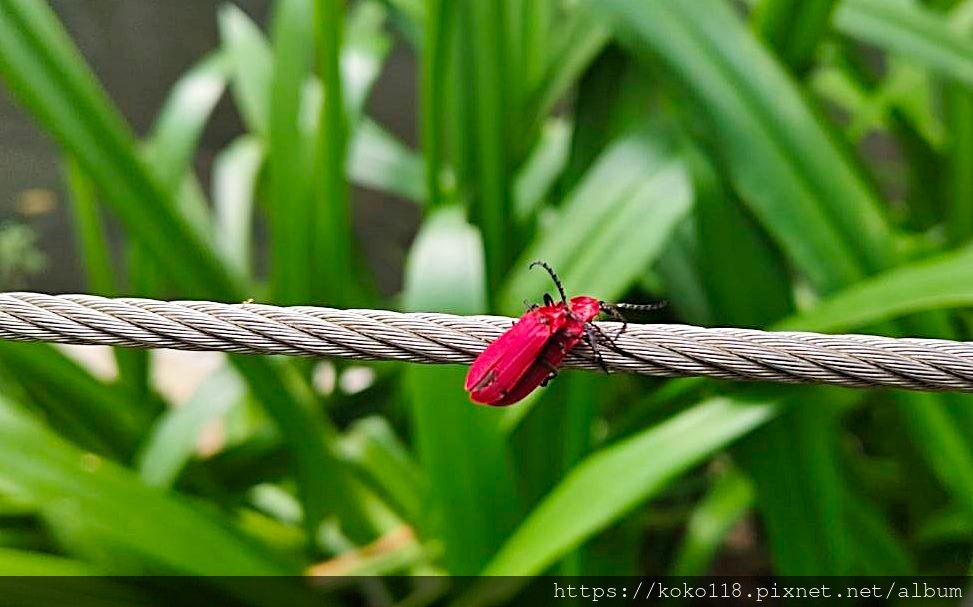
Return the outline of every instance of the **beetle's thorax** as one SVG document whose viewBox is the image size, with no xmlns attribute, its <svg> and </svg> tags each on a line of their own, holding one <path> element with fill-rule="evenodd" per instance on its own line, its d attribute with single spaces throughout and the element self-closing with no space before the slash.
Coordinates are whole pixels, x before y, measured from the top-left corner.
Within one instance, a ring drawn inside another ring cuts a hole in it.
<svg viewBox="0 0 973 607">
<path fill-rule="evenodd" d="M 601 302 L 596 298 L 588 296 L 575 296 L 570 299 L 569 306 L 572 316 L 578 321 L 585 323 L 592 321 L 601 313 Z"/>
</svg>

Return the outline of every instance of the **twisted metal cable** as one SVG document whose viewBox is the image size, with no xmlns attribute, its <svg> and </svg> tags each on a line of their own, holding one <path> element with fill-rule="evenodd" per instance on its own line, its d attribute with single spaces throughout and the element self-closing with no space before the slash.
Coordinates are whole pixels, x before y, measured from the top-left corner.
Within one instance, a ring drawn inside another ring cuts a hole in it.
<svg viewBox="0 0 973 607">
<path fill-rule="evenodd" d="M 504 317 L 392 312 L 380 310 L 344 310 L 314 307 L 281 307 L 251 303 L 227 304 L 202 301 L 169 302 L 130 298 L 111 299 L 85 295 L 49 295 L 34 293 L 0 293 L 0 339 L 94 345 L 192 350 L 215 350 L 238 353 L 350 358 L 364 360 L 395 360 L 411 362 L 468 364 L 516 319 Z M 856 387 L 893 387 L 917 390 L 945 390 L 973 392 L 973 343 L 926 339 L 899 339 L 861 335 L 829 335 L 801 332 L 773 332 L 728 328 L 706 328 L 669 324 L 629 324 L 621 335 L 619 322 L 597 323 L 606 334 L 614 337 L 615 346 L 599 350 L 610 370 L 656 376 L 703 376 L 740 381 L 835 384 Z M 600 369 L 590 348 L 580 344 L 565 361 L 565 368 Z"/>
</svg>

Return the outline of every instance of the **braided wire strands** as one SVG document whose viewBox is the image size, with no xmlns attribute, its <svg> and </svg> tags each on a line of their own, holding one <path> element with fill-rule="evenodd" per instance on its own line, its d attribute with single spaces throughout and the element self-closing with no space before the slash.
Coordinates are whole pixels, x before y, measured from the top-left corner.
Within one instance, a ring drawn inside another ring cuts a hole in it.
<svg viewBox="0 0 973 607">
<path fill-rule="evenodd" d="M 469 364 L 494 339 L 511 326 L 516 319 L 492 316 L 460 316 L 432 313 L 402 313 L 380 310 L 345 310 L 317 307 L 282 307 L 251 303 L 228 304 L 204 301 L 164 301 L 130 298 L 111 299 L 86 295 L 48 295 L 36 293 L 0 293 L 0 339 L 145 348 L 161 348 L 413 362 L 435 364 Z M 707 328 L 669 324 L 629 324 L 623 334 L 619 323 L 605 322 L 597 324 L 615 342 L 600 351 L 609 370 L 656 376 L 703 376 L 740 381 L 831 384 L 855 387 L 892 387 L 916 390 L 944 390 L 973 392 L 973 344 L 934 339 L 899 339 L 861 335 L 829 335 L 800 332 L 773 332 L 728 328 Z M 590 348 L 580 344 L 565 361 L 565 367 L 595 370 L 600 368 Z"/>
</svg>

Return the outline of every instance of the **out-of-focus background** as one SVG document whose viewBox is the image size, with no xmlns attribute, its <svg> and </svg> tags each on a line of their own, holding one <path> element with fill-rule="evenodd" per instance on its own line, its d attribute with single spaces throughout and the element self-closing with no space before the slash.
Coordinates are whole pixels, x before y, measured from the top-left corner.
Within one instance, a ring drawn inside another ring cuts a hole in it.
<svg viewBox="0 0 973 607">
<path fill-rule="evenodd" d="M 215 1 L 178 0 L 171 2 L 92 0 L 81 3 L 56 1 L 50 3 L 122 115 L 137 133 L 148 132 L 169 90 L 196 60 L 221 43 L 218 23 L 214 17 L 223 3 Z M 20 242 L 24 232 L 43 251 L 46 262 L 35 271 L 20 275 L 19 287 L 52 292 L 85 292 L 86 286 L 62 176 L 57 163 L 58 147 L 5 92 L 0 98 L 0 138 L 4 143 L 4 175 L 0 183 L 0 221 L 14 231 L 9 241 Z M 389 193 L 360 188 L 355 193 L 355 212 L 367 255 L 387 291 L 400 288 L 404 254 L 419 223 L 415 207 Z M 417 102 L 415 53 L 397 36 L 386 59 L 384 71 L 367 103 L 369 113 L 403 141 L 415 146 L 417 142 L 416 107 Z M 222 97 L 214 109 L 198 142 L 192 165 L 204 184 L 210 183 L 214 157 L 244 128 L 230 97 Z M 248 0 L 235 5 L 263 27 L 268 22 L 271 0 Z M 121 234 L 113 229 L 111 236 L 117 254 Z"/>
<path fill-rule="evenodd" d="M 633 320 L 970 339 L 973 272 L 973 0 L 913 0 L 502 0 L 51 1 L 0 0 L 0 288 L 152 297 L 517 315 L 551 285 L 527 265 L 539 257 L 556 266 L 569 292 L 637 303 L 667 298 L 665 312 Z M 973 400 L 967 396 L 566 373 L 516 407 L 494 409 L 471 405 L 462 387 L 465 368 L 0 344 L 0 572 L 17 574 L 358 575 L 387 574 L 966 574 L 973 556 Z M 488 603 L 518 595 L 523 579 L 466 584 L 416 582 L 374 580 L 328 596 L 340 604 Z M 316 601 L 323 595 L 295 578 L 278 580 L 265 594 L 216 578 L 199 581 L 199 596 L 251 604 Z M 151 602 L 158 588 L 105 579 L 99 601 Z"/>
</svg>

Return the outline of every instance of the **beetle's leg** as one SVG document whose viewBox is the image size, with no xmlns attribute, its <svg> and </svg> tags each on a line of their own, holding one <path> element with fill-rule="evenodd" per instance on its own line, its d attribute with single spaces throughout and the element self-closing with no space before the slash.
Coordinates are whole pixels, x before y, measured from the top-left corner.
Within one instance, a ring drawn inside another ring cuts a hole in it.
<svg viewBox="0 0 973 607">
<path fill-rule="evenodd" d="M 622 332 L 625 328 L 624 324 L 621 330 L 613 337 L 608 335 L 601 327 L 593 323 L 589 322 L 586 326 L 586 331 L 589 330 L 597 334 L 598 337 L 614 349 L 618 349 L 618 346 L 615 340 L 620 336 Z"/>
<path fill-rule="evenodd" d="M 531 302 L 526 299 L 524 299 L 523 303 L 527 312 L 533 311 L 537 309 L 539 306 L 538 304 Z"/>
<path fill-rule="evenodd" d="M 559 375 L 556 371 L 552 371 L 540 384 L 541 387 L 545 387 Z"/>
<path fill-rule="evenodd" d="M 609 370 L 600 352 L 596 342 L 596 331 L 600 332 L 601 330 L 588 322 L 585 326 L 584 340 L 592 350 L 595 356 L 596 361 L 603 371 L 607 374 L 609 374 Z"/>
<path fill-rule="evenodd" d="M 541 384 L 541 386 L 547 386 L 549 382 L 558 376 L 558 368 L 545 358 L 539 358 L 538 362 L 542 364 L 548 368 L 549 374 Z M 555 336 L 554 339 L 561 354 L 566 354 L 567 350 L 564 343 Z"/>
<path fill-rule="evenodd" d="M 627 320 L 619 311 L 616 305 L 605 302 L 599 302 L 602 311 L 613 319 L 622 323 L 622 326 L 611 341 L 613 346 L 615 345 L 614 340 L 620 337 L 625 331 L 627 327 Z"/>
</svg>

